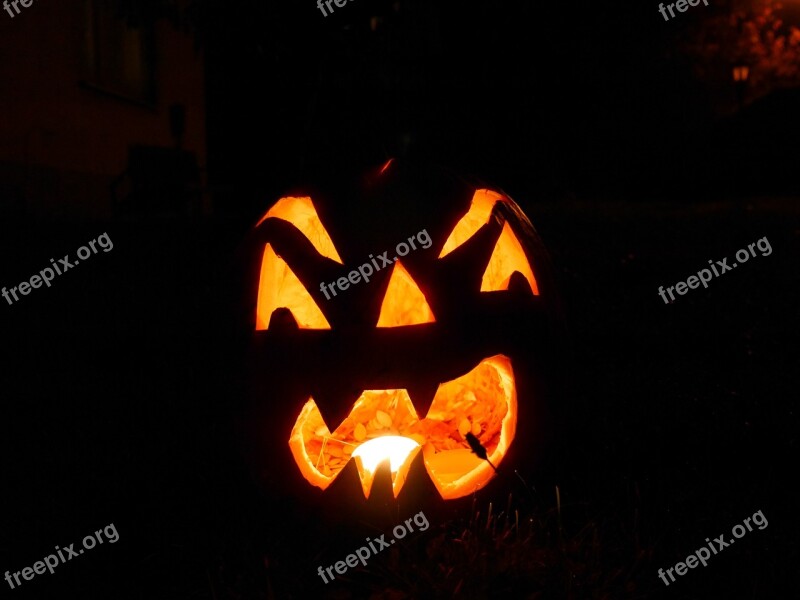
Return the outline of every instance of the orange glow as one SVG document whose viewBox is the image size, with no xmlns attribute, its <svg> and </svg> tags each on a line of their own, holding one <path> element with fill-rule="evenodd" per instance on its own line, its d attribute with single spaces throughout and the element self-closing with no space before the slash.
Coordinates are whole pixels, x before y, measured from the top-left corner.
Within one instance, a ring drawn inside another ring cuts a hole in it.
<svg viewBox="0 0 800 600">
<path fill-rule="evenodd" d="M 498 193 L 485 189 L 475 191 L 469 210 L 458 222 L 445 243 L 439 256 L 442 258 L 465 243 L 469 239 L 484 225 L 489 222 L 492 210 L 496 202 L 504 202 L 505 198 Z"/>
<path fill-rule="evenodd" d="M 377 327 L 393 327 L 435 322 L 435 318 L 425 297 L 417 285 L 399 261 L 396 261 L 382 305 Z"/>
<path fill-rule="evenodd" d="M 289 445 L 296 462 L 306 480 L 322 489 L 326 489 L 338 475 L 352 456 L 357 457 L 356 464 L 364 493 L 368 497 L 377 467 L 383 459 L 389 458 L 394 495 L 399 494 L 411 463 L 419 450 L 421 439 L 412 434 L 413 425 L 419 422 L 418 416 L 405 389 L 393 390 L 365 390 L 355 403 L 350 413 L 334 432 L 330 433 L 313 399 L 309 399 L 301 411 L 290 436 Z M 376 445 L 370 442 L 387 437 L 400 437 L 404 442 L 393 439 Z"/>
<path fill-rule="evenodd" d="M 472 432 L 486 449 L 490 460 L 496 467 L 504 459 L 516 431 L 517 405 L 514 377 L 510 360 L 501 354 L 483 360 L 467 374 L 440 385 L 426 418 L 420 420 L 406 390 L 367 390 L 362 393 L 348 416 L 334 432 L 330 433 L 312 397 L 306 402 L 293 428 L 289 441 L 291 452 L 304 478 L 315 486 L 326 489 L 350 460 L 354 458 L 365 497 L 369 497 L 376 470 L 388 460 L 394 497 L 399 496 L 412 462 L 422 448 L 424 465 L 443 499 L 451 499 L 469 495 L 493 479 L 494 469 L 471 452 L 465 438 L 467 432 Z"/>
<path fill-rule="evenodd" d="M 394 159 L 389 159 L 382 167 L 380 170 L 380 174 L 383 174 L 389 168 L 392 163 Z"/>
<path fill-rule="evenodd" d="M 286 308 L 291 311 L 300 329 L 330 329 L 329 323 L 309 293 L 285 261 L 276 254 L 270 244 L 266 244 L 262 260 L 258 293 L 256 324 L 256 330 L 265 330 L 269 328 L 269 322 L 273 311 L 279 308 Z"/>
<path fill-rule="evenodd" d="M 310 397 L 302 409 L 290 435 L 289 444 L 293 456 L 304 478 L 312 484 L 324 490 L 334 479 L 330 468 L 319 464 L 319 460 L 322 456 L 320 450 L 324 448 L 331 435 L 328 427 L 324 422 L 314 400 Z M 313 439 L 315 443 L 308 443 Z M 332 443 L 328 451 L 333 447 Z"/>
<path fill-rule="evenodd" d="M 471 431 L 486 449 L 490 461 L 497 467 L 506 454 L 516 432 L 517 406 L 515 382 L 510 360 L 501 354 L 483 361 L 467 374 L 439 386 L 427 416 L 418 430 L 428 442 L 423 449 L 423 457 L 429 474 L 443 499 L 452 499 L 468 495 L 481 488 L 493 478 L 495 473 L 491 466 L 471 452 L 465 438 L 466 432 Z M 449 432 L 448 436 L 442 436 L 442 432 Z"/>
<path fill-rule="evenodd" d="M 388 435 L 375 438 L 361 444 L 353 451 L 352 456 L 355 460 L 365 497 L 369 497 L 374 477 L 381 463 L 388 461 L 391 474 L 393 493 L 396 499 L 405 482 L 411 463 L 420 449 L 420 444 L 412 438 Z"/>
<path fill-rule="evenodd" d="M 320 254 L 337 262 L 343 264 L 328 233 L 319 218 L 311 199 L 307 197 L 284 197 L 271 207 L 258 223 L 256 227 L 269 218 L 277 218 L 289 222 L 302 232 Z"/>
<path fill-rule="evenodd" d="M 507 222 L 506 222 L 483 275 L 481 287 L 481 292 L 507 290 L 509 286 L 511 275 L 516 271 L 520 272 L 527 280 L 535 296 L 539 294 L 536 280 L 522 246 Z"/>
</svg>

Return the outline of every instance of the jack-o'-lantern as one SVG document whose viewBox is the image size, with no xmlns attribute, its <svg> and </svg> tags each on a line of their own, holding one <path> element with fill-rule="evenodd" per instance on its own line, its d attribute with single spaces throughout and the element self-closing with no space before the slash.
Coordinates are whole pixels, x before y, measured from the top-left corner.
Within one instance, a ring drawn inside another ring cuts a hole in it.
<svg viewBox="0 0 800 600">
<path fill-rule="evenodd" d="M 501 192 L 447 176 L 421 192 L 422 182 L 416 173 L 390 161 L 357 186 L 337 191 L 345 197 L 337 202 L 330 192 L 301 193 L 282 197 L 262 216 L 255 229 L 259 254 L 254 312 L 256 336 L 269 348 L 274 377 L 289 380 L 285 386 L 270 385 L 270 400 L 284 430 L 277 432 L 305 482 L 325 491 L 348 470 L 356 470 L 363 495 L 369 498 L 377 471 L 389 472 L 394 498 L 401 493 L 412 469 L 424 469 L 442 499 L 455 499 L 472 493 L 486 485 L 516 445 L 530 445 L 518 428 L 520 417 L 531 414 L 535 399 L 518 397 L 518 377 L 530 371 L 525 364 L 516 364 L 514 355 L 525 343 L 532 343 L 543 312 L 543 249 L 530 223 L 517 204 Z M 474 453 L 466 439 L 471 433 L 486 450 L 485 461 Z M 285 405 L 280 393 L 289 395 L 297 404 Z"/>
</svg>

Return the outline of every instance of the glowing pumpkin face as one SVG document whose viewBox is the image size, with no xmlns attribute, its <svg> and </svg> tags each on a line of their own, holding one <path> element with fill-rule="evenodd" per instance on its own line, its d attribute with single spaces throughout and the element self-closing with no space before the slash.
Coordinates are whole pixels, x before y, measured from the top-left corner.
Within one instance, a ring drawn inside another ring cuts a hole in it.
<svg viewBox="0 0 800 600">
<path fill-rule="evenodd" d="M 465 438 L 471 432 L 486 449 L 489 461 L 498 467 L 516 439 L 518 414 L 517 389 L 512 359 L 502 351 L 474 350 L 456 360 L 443 360 L 440 374 L 423 349 L 441 354 L 444 337 L 485 310 L 488 320 L 510 306 L 532 310 L 539 306 L 539 285 L 524 243 L 536 234 L 516 203 L 496 191 L 472 188 L 454 224 L 446 213 L 424 227 L 443 233 L 425 248 L 408 249 L 402 258 L 388 252 L 390 264 L 374 271 L 369 281 L 352 276 L 361 264 L 380 265 L 372 257 L 407 238 L 374 235 L 364 243 L 340 244 L 334 226 L 335 214 L 321 215 L 312 196 L 282 197 L 257 223 L 263 243 L 257 297 L 255 328 L 264 335 L 279 334 L 279 339 L 330 336 L 335 352 L 346 353 L 356 348 L 359 355 L 376 359 L 372 370 L 352 371 L 351 385 L 340 394 L 329 384 L 317 388 L 309 358 L 309 391 L 289 434 L 288 447 L 305 481 L 325 490 L 352 464 L 357 471 L 365 497 L 369 496 L 378 467 L 389 469 L 395 498 L 401 492 L 413 462 L 420 452 L 427 474 L 444 500 L 469 495 L 489 482 L 495 474 L 491 466 L 472 452 Z M 391 184 L 391 161 L 372 179 L 370 199 L 385 195 Z M 338 291 L 334 298 L 326 291 L 325 282 L 348 279 L 350 289 Z M 400 384 L 395 386 L 369 386 L 387 378 Z M 410 209 L 400 221 L 413 222 L 415 213 Z M 392 366 L 392 351 L 405 355 Z M 474 348 L 479 340 L 454 342 Z M 498 345 L 496 340 L 486 339 L 486 348 Z M 438 283 L 444 283 L 446 289 L 436 293 Z M 418 365 L 414 366 L 415 343 Z"/>
</svg>

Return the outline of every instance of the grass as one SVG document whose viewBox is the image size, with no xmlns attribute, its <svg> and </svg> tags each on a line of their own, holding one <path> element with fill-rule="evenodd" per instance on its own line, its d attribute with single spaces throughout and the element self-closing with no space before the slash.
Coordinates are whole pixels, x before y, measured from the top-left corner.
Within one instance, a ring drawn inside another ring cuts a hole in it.
<svg viewBox="0 0 800 600">
<path fill-rule="evenodd" d="M 361 598 L 395 600 L 410 598 L 483 598 L 506 597 L 536 599 L 543 598 L 592 599 L 645 597 L 638 589 L 635 576 L 641 565 L 647 562 L 650 553 L 636 548 L 629 541 L 618 543 L 618 534 L 608 524 L 579 518 L 583 507 L 561 505 L 560 490 L 555 487 L 555 506 L 546 509 L 521 505 L 510 495 L 505 507 L 499 510 L 494 504 L 480 506 L 474 501 L 468 514 L 430 527 L 426 532 L 410 536 L 387 551 L 387 555 L 374 559 L 363 569 L 350 572 L 327 591 L 328 598 Z"/>
</svg>

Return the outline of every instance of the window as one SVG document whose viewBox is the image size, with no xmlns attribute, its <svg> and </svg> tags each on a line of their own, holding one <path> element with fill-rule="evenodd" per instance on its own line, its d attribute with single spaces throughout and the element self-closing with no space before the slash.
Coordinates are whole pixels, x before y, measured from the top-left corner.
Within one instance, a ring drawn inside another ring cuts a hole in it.
<svg viewBox="0 0 800 600">
<path fill-rule="evenodd" d="M 84 72 L 84 83 L 94 88 L 131 100 L 153 106 L 156 100 L 155 79 L 155 51 L 153 26 L 135 14 L 125 14 L 121 9 L 121 3 L 115 0 L 85 0 L 85 22 L 86 30 Z"/>
</svg>

